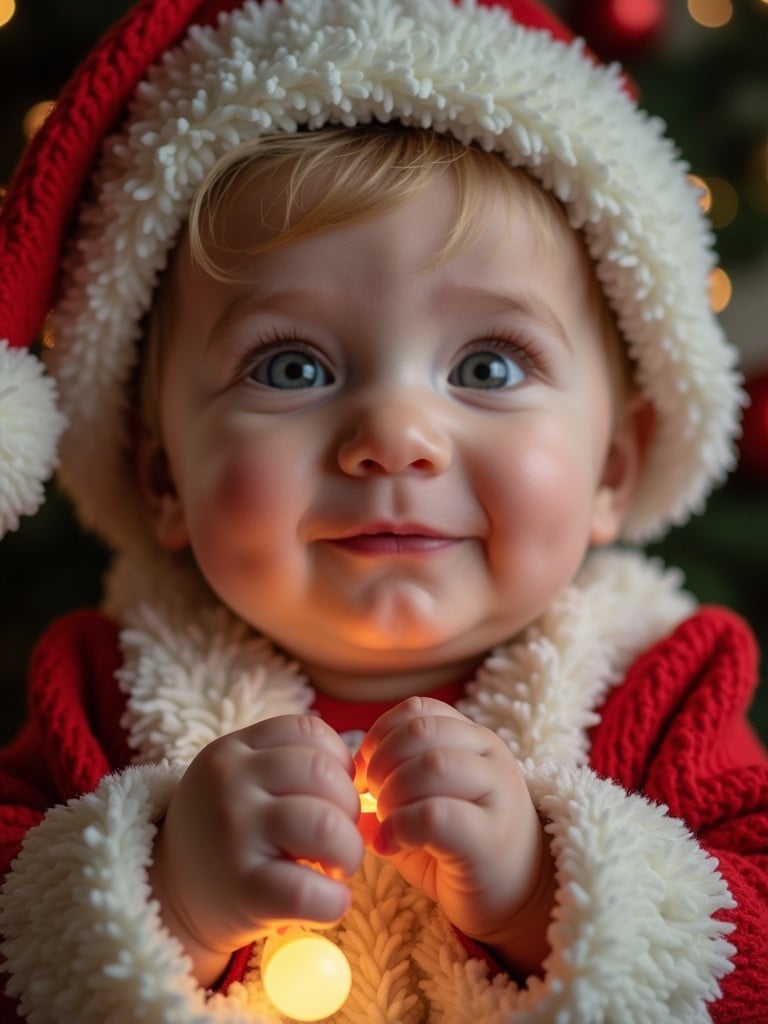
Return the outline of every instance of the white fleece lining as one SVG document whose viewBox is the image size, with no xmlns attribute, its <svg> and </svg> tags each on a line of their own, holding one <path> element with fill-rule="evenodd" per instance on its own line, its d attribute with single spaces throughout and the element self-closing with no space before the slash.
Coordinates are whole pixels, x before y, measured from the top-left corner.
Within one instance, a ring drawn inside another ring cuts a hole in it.
<svg viewBox="0 0 768 1024">
<path fill-rule="evenodd" d="M 552 949 L 541 979 L 533 978 L 520 990 L 506 977 L 489 982 L 484 965 L 468 959 L 439 914 L 369 853 L 352 887 L 367 895 L 367 903 L 356 903 L 335 935 L 353 963 L 354 994 L 333 1020 L 339 1024 L 367 1024 L 371 1021 L 444 1021 L 448 1024 L 500 1024 L 511 1019 L 538 1024 L 584 1024 L 602 1022 L 692 1024 L 711 1020 L 705 1004 L 719 994 L 718 979 L 731 970 L 728 926 L 710 915 L 734 905 L 715 863 L 667 811 L 596 777 L 589 769 L 560 767 L 529 778 L 537 805 L 549 822 L 558 875 L 557 906 L 549 934 Z M 150 821 L 161 815 L 181 770 L 143 766 L 106 779 L 95 793 L 52 810 L 30 834 L 5 886 L 0 926 L 9 937 L 3 948 L 12 977 L 8 992 L 22 995 L 22 1008 L 31 1024 L 76 1020 L 82 1024 L 121 1024 L 138 1019 L 176 1024 L 279 1020 L 266 1006 L 256 969 L 230 995 L 209 1000 L 191 976 L 189 960 L 160 924 L 156 905 L 149 901 L 145 872 L 154 830 Z M 409 968 L 409 954 L 421 970 Z M 424 1017 L 423 996 L 431 1009 Z"/>
<path fill-rule="evenodd" d="M 333 1024 L 367 1024 L 371 1021 L 492 1023 L 504 1021 L 572 1024 L 708 1022 L 706 1001 L 717 997 L 719 979 L 730 970 L 729 927 L 712 916 L 734 904 L 713 860 L 702 851 L 683 824 L 639 796 L 628 794 L 577 763 L 586 755 L 586 739 L 560 719 L 563 706 L 585 728 L 594 721 L 593 707 L 568 693 L 589 684 L 592 699 L 601 699 L 637 653 L 673 626 L 690 609 L 690 599 L 676 590 L 676 578 L 634 554 L 603 552 L 590 560 L 577 582 L 524 642 L 505 651 L 510 664 L 520 670 L 527 650 L 548 649 L 545 661 L 575 674 L 541 679 L 534 656 L 532 678 L 492 671 L 479 674 L 472 700 L 492 728 L 517 720 L 528 730 L 527 701 L 540 701 L 544 709 L 532 727 L 541 740 L 523 751 L 528 780 L 539 811 L 547 821 L 557 865 L 558 905 L 550 931 L 552 950 L 543 976 L 520 991 L 504 976 L 489 983 L 483 964 L 468 959 L 440 914 L 375 856 L 367 856 L 352 885 L 355 905 L 333 933 L 350 957 L 356 979 L 352 996 Z M 81 1024 L 125 1024 L 138 1018 L 170 1024 L 275 1021 L 261 990 L 257 966 L 225 996 L 206 997 L 191 978 L 189 961 L 162 928 L 144 876 L 154 831 L 183 768 L 145 765 L 105 779 L 95 793 L 51 810 L 41 825 L 31 831 L 5 884 L 0 922 L 13 992 L 22 993 L 32 1024 L 77 1020 Z M 143 614 L 154 630 L 141 642 L 135 625 L 128 636 L 129 657 L 122 685 L 137 688 L 128 724 L 144 723 L 132 736 L 160 744 L 165 720 L 172 754 L 178 755 L 179 718 L 189 713 L 194 735 L 202 711 L 194 707 L 202 692 L 207 710 L 227 701 L 227 680 L 217 696 L 199 687 L 186 694 L 184 672 L 175 677 L 177 696 L 169 683 L 155 711 L 150 698 L 152 649 L 162 667 L 160 619 Z M 193 637 L 181 663 L 203 651 L 202 626 L 221 628 L 220 619 L 206 616 L 173 635 L 171 649 Z M 242 679 L 241 667 L 225 653 L 226 630 L 210 638 L 220 670 L 235 666 L 229 683 Z M 272 660 L 265 647 L 256 650 L 277 668 L 276 707 L 285 708 L 283 662 Z M 206 728 L 237 728 L 239 723 L 227 712 L 218 725 L 208 720 Z M 298 677 L 295 711 L 306 707 L 305 683 Z M 595 652 L 606 647 L 621 651 L 600 664 Z M 565 629 L 570 618 L 590 629 Z M 564 749 L 571 748 L 571 764 L 561 763 Z M 266 686 L 258 699 L 267 701 L 274 687 Z M 264 682 L 256 665 L 257 690 Z"/>
<path fill-rule="evenodd" d="M 693 600 L 680 589 L 681 575 L 633 552 L 608 550 L 591 553 L 575 582 L 554 601 L 552 607 L 518 639 L 491 652 L 458 708 L 473 720 L 497 731 L 524 765 L 548 760 L 584 765 L 588 756 L 587 731 L 597 721 L 594 711 L 634 657 L 693 610 Z M 312 702 L 313 694 L 297 665 L 280 657 L 271 645 L 220 606 L 196 606 L 183 600 L 183 575 L 173 575 L 172 600 L 131 605 L 136 593 L 132 560 L 121 560 L 112 578 L 110 601 L 126 625 L 120 637 L 125 659 L 118 678 L 129 699 L 123 723 L 137 763 L 164 757 L 189 762 L 210 739 L 275 714 L 305 712 Z M 149 592 L 164 593 L 163 580 L 154 581 L 149 563 L 142 582 Z M 161 577 L 169 572 L 168 562 L 155 561 L 155 572 Z"/>
<path fill-rule="evenodd" d="M 57 446 L 65 424 L 65 419 L 57 407 L 57 390 L 54 380 L 44 373 L 43 366 L 33 354 L 25 349 L 11 348 L 6 340 L 0 339 L 0 536 L 17 528 L 20 516 L 34 513 L 45 497 L 42 482 L 49 477 L 57 463 Z"/>
<path fill-rule="evenodd" d="M 81 211 L 78 233 L 65 260 L 62 297 L 51 320 L 56 343 L 50 365 L 60 384 L 63 408 L 72 422 L 62 444 L 62 482 L 74 497 L 83 520 L 118 548 L 141 540 L 142 518 L 122 470 L 120 453 L 124 440 L 125 384 L 133 368 L 140 324 L 198 185 L 217 159 L 238 144 L 270 131 L 394 120 L 434 129 L 503 154 L 512 165 L 524 167 L 563 202 L 573 226 L 583 231 L 605 292 L 638 366 L 638 381 L 657 407 L 658 428 L 624 534 L 631 539 L 645 538 L 700 507 L 708 490 L 733 464 L 732 444 L 741 400 L 732 351 L 709 307 L 707 280 L 713 261 L 710 230 L 674 151 L 659 123 L 638 111 L 622 89 L 616 67 L 595 67 L 577 43 L 567 47 L 543 32 L 520 29 L 503 10 L 441 0 L 403 0 L 386 4 L 367 0 L 268 0 L 262 5 L 248 3 L 209 29 L 192 28 L 182 46 L 167 54 L 140 87 L 122 134 L 109 140 L 94 185 L 94 200 Z"/>
</svg>

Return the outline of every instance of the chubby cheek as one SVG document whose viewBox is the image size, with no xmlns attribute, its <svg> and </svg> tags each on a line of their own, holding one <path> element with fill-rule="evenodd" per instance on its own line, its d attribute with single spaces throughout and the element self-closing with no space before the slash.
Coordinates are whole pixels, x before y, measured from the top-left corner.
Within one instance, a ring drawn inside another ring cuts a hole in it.
<svg viewBox="0 0 768 1024">
<path fill-rule="evenodd" d="M 525 588 L 530 598 L 544 608 L 551 596 L 568 583 L 578 568 L 589 542 L 592 506 L 596 483 L 595 468 L 568 438 L 538 434 L 527 445 L 516 442 L 504 451 L 502 444 L 497 447 L 497 457 L 486 465 L 478 489 L 492 528 L 488 550 L 490 568 L 502 590 Z"/>
<path fill-rule="evenodd" d="M 275 445 L 242 444 L 227 447 L 208 459 L 206 468 L 198 466 L 191 497 L 187 504 L 187 516 L 192 548 L 205 574 L 214 576 L 246 567 L 258 568 L 258 563 L 280 539 L 280 531 L 288 529 L 290 509 L 298 497 L 298 482 L 300 478 L 288 460 L 274 451 Z"/>
</svg>

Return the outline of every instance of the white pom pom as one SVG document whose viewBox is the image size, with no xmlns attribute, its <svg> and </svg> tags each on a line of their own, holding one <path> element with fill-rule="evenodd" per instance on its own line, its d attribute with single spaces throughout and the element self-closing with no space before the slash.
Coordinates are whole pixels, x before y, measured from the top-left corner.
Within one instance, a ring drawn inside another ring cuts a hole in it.
<svg viewBox="0 0 768 1024">
<path fill-rule="evenodd" d="M 43 484 L 55 468 L 57 445 L 65 424 L 65 418 L 57 407 L 56 385 L 45 373 L 41 362 L 26 349 L 11 348 L 6 341 L 0 339 L 0 536 L 17 528 L 20 516 L 35 512 L 44 498 Z"/>
</svg>

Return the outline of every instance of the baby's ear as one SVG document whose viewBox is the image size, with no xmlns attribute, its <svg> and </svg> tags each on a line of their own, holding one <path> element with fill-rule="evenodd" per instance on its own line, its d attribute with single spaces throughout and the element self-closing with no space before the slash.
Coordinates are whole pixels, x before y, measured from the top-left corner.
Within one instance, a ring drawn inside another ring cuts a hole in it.
<svg viewBox="0 0 768 1024">
<path fill-rule="evenodd" d="M 609 544 L 618 536 L 637 487 L 656 426 L 655 412 L 649 400 L 639 393 L 634 393 L 629 397 L 621 414 L 617 417 L 604 465 L 602 477 L 594 499 L 590 543 L 596 546 Z"/>
<path fill-rule="evenodd" d="M 137 428 L 135 448 L 135 471 L 138 490 L 148 521 L 159 544 L 164 548 L 171 551 L 181 550 L 187 546 L 189 541 L 183 506 L 174 483 L 170 465 L 163 445 L 148 425 L 143 423 Z"/>
</svg>

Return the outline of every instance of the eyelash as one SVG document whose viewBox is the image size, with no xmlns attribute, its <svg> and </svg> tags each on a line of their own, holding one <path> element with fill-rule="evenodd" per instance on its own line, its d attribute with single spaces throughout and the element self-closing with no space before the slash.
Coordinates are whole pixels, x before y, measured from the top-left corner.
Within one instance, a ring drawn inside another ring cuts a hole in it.
<svg viewBox="0 0 768 1024">
<path fill-rule="evenodd" d="M 269 354 L 270 349 L 280 350 L 288 345 L 292 348 L 317 358 L 316 354 L 311 346 L 301 339 L 295 329 L 272 327 L 255 338 L 245 353 L 238 362 L 235 374 L 236 380 L 246 376 L 253 371 L 257 357 L 259 361 Z"/>
<path fill-rule="evenodd" d="M 528 370 L 542 372 L 546 372 L 547 364 L 545 350 L 535 339 L 525 332 L 498 327 L 491 330 L 484 336 L 471 343 L 467 348 L 467 353 L 482 351 L 497 351 L 516 357 Z"/>
<path fill-rule="evenodd" d="M 476 352 L 495 350 L 516 357 L 530 371 L 546 372 L 546 358 L 544 348 L 528 334 L 524 332 L 498 327 L 491 330 L 468 345 L 462 356 Z M 238 363 L 236 373 L 238 379 L 247 375 L 253 370 L 256 357 L 262 360 L 271 348 L 279 349 L 287 345 L 318 358 L 313 347 L 302 340 L 294 328 L 271 327 L 255 339 L 253 343 Z"/>
</svg>

